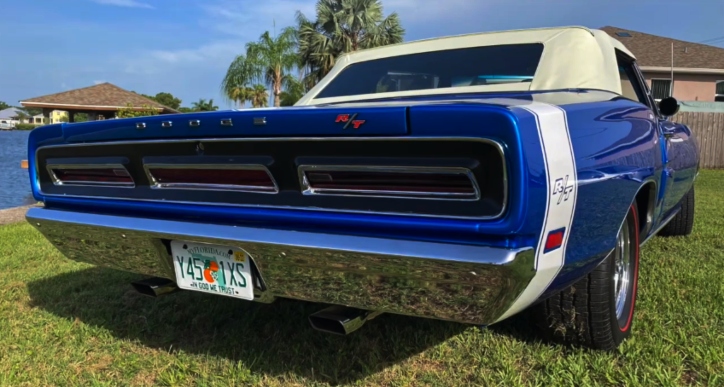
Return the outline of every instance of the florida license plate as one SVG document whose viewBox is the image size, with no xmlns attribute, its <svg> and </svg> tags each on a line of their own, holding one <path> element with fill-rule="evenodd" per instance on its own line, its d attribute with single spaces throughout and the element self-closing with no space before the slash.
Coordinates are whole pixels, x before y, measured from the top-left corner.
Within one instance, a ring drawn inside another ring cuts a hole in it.
<svg viewBox="0 0 724 387">
<path fill-rule="evenodd" d="M 250 267 L 250 259 L 244 251 L 237 248 L 215 245 L 178 241 L 171 241 L 171 248 L 174 264 L 177 286 L 182 289 L 222 295 L 248 300 L 254 300 L 253 285 Z"/>
</svg>

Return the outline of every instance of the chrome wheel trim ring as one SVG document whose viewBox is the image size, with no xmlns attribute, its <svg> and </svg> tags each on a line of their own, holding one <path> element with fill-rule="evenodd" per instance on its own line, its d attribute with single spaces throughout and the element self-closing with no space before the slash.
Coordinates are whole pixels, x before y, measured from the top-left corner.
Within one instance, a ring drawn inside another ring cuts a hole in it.
<svg viewBox="0 0 724 387">
<path fill-rule="evenodd" d="M 622 226 L 617 237 L 617 241 L 614 253 L 614 271 L 613 276 L 614 286 L 615 302 L 616 318 L 620 321 L 625 310 L 626 303 L 629 295 L 629 284 L 631 280 L 631 264 L 632 258 L 631 241 L 628 221 L 625 221 Z"/>
</svg>

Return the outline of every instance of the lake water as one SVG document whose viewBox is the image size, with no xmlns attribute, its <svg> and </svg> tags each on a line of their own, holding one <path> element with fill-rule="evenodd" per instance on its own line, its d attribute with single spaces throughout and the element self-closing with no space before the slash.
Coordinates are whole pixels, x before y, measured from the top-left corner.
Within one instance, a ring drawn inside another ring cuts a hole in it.
<svg viewBox="0 0 724 387">
<path fill-rule="evenodd" d="M 22 169 L 20 165 L 21 161 L 28 159 L 27 152 L 27 142 L 30 131 L 0 131 L 0 209 L 36 203 L 31 193 L 28 173 L 28 169 Z"/>
</svg>

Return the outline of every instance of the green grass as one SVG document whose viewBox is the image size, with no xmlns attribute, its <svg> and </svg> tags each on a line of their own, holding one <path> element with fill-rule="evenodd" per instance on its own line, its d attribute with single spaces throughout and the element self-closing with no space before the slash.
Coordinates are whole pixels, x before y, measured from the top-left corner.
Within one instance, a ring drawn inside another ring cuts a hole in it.
<svg viewBox="0 0 724 387">
<path fill-rule="evenodd" d="M 629 386 L 724 385 L 724 171 L 702 171 L 697 183 L 697 209 L 694 233 L 686 238 L 654 238 L 643 248 L 638 305 L 633 337 L 623 344 L 619 353 L 602 353 L 539 342 L 530 332 L 523 316 L 485 330 L 465 325 L 390 315 L 381 315 L 348 338 L 317 333 L 308 326 L 305 318 L 321 306 L 309 303 L 280 300 L 268 306 L 183 291 L 157 300 L 136 295 L 128 284 L 139 276 L 74 263 L 64 258 L 31 227 L 23 223 L 0 228 L 0 384 L 17 386 L 68 385 L 363 385 L 367 386 L 560 385 L 624 385 Z"/>
</svg>

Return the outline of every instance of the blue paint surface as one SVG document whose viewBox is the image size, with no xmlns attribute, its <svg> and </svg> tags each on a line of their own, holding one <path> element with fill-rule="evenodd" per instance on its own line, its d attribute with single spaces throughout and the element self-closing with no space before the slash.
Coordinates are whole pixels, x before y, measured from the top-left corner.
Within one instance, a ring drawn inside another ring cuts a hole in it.
<svg viewBox="0 0 724 387">
<path fill-rule="evenodd" d="M 495 98 L 508 98 L 519 104 L 530 102 L 534 93 L 510 93 L 502 95 L 462 95 L 409 98 L 398 106 L 313 107 L 201 113 L 78 124 L 51 125 L 33 132 L 28 143 L 31 165 L 30 177 L 36 198 L 50 207 L 158 218 L 334 233 L 516 248 L 535 245 L 539 239 L 547 200 L 546 174 L 534 115 Z M 280 209 L 127 201 L 40 196 L 34 183 L 33 154 L 39 145 L 124 140 L 149 140 L 165 138 L 290 137 L 297 136 L 397 136 L 490 138 L 503 144 L 509 185 L 508 209 L 502 218 L 491 220 L 469 220 Z M 698 170 L 698 145 L 686 126 L 658 120 L 646 105 L 609 94 L 578 90 L 534 94 L 536 98 L 562 107 L 566 111 L 577 171 L 578 189 L 576 207 L 565 257 L 565 266 L 548 290 L 548 294 L 569 284 L 593 268 L 613 248 L 617 232 L 636 195 L 648 189 L 655 191 L 651 223 L 641 241 L 668 216 L 677 210 L 680 200 L 689 189 Z M 366 120 L 359 130 L 343 129 L 335 118 L 344 113 L 358 113 L 357 118 Z M 187 120 L 202 119 L 202 127 L 189 128 Z M 254 117 L 266 117 L 267 126 L 254 126 Z M 233 118 L 234 127 L 221 127 L 218 121 Z M 160 121 L 173 121 L 172 129 L 161 129 Z M 147 122 L 147 129 L 136 130 L 136 122 Z"/>
</svg>

